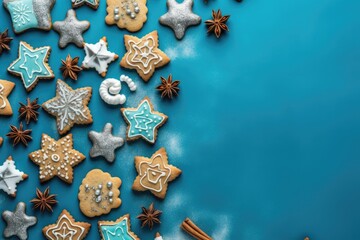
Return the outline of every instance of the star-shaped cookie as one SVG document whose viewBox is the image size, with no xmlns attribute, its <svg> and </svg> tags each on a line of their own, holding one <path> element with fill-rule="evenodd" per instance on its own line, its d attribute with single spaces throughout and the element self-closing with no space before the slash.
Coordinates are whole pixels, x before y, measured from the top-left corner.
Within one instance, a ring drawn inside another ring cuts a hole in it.
<svg viewBox="0 0 360 240">
<path fill-rule="evenodd" d="M 4 0 L 3 3 L 4 7 L 7 9 L 11 16 L 13 27 L 15 33 L 20 33 L 33 28 L 50 31 L 52 25 L 51 20 L 51 16 L 50 14 L 56 0 Z"/>
<path fill-rule="evenodd" d="M 47 240 L 57 240 L 61 239 L 68 240 L 74 239 L 72 240 L 81 240 L 85 238 L 91 226 L 91 224 L 84 222 L 75 222 L 74 218 L 71 215 L 68 211 L 64 209 L 59 216 L 57 221 L 55 224 L 49 225 L 43 228 L 42 231 Z"/>
<path fill-rule="evenodd" d="M 13 197 L 17 196 L 16 195 L 16 188 L 18 183 L 28 178 L 28 175 L 23 172 L 16 169 L 15 163 L 10 155 L 0 168 L 0 189 L 7 193 L 9 195 Z"/>
<path fill-rule="evenodd" d="M 63 181 L 70 184 L 73 180 L 73 168 L 84 160 L 85 156 L 81 153 L 73 148 L 73 139 L 72 134 L 68 134 L 68 135 L 58 140 L 55 140 L 46 134 L 42 134 L 41 149 L 33 152 L 29 154 L 30 160 L 39 166 L 39 178 L 41 182 L 45 182 L 51 179 L 55 176 L 59 177 Z"/>
<path fill-rule="evenodd" d="M 60 35 L 59 45 L 61 48 L 65 48 L 69 43 L 73 43 L 78 47 L 82 47 L 84 43 L 84 40 L 82 36 L 83 32 L 84 32 L 89 29 L 90 25 L 90 22 L 86 21 L 79 21 L 76 17 L 76 12 L 72 9 L 70 9 L 67 13 L 67 15 L 64 21 L 59 21 L 55 22 L 53 26 L 54 30 L 58 32 Z"/>
<path fill-rule="evenodd" d="M 13 113 L 12 108 L 8 99 L 8 97 L 12 91 L 15 86 L 16 85 L 12 82 L 4 80 L 0 80 L 0 115 L 11 116 Z"/>
<path fill-rule="evenodd" d="M 151 102 L 149 98 L 145 97 L 140 103 L 137 108 L 121 108 L 121 111 L 124 118 L 128 125 L 127 130 L 127 140 L 129 141 L 136 140 L 142 138 L 147 141 L 153 144 L 155 143 L 157 136 L 157 132 L 160 127 L 167 121 L 168 117 L 162 113 L 155 111 Z"/>
<path fill-rule="evenodd" d="M 14 212 L 8 211 L 4 211 L 2 214 L 3 219 L 6 221 L 7 225 L 3 233 L 6 238 L 12 237 L 13 236 L 17 236 L 20 240 L 24 240 L 28 239 L 27 230 L 30 227 L 36 224 L 37 222 L 37 218 L 33 216 L 30 216 L 26 215 L 25 210 L 26 212 L 26 206 L 24 202 L 19 202 L 16 207 L 15 211 Z"/>
<path fill-rule="evenodd" d="M 173 29 L 174 32 L 177 39 L 181 39 L 184 37 L 186 29 L 190 26 L 197 25 L 201 23 L 201 17 L 193 13 L 192 8 L 193 4 L 193 0 L 185 0 L 181 3 L 179 3 L 175 0 L 167 0 L 168 12 L 162 16 L 161 16 L 159 20 L 161 24 L 165 25 Z"/>
<path fill-rule="evenodd" d="M 61 135 L 66 133 L 72 128 L 74 124 L 89 124 L 93 122 L 92 116 L 90 111 L 87 105 L 89 102 L 92 95 L 92 87 L 86 87 L 73 90 L 71 87 L 64 82 L 58 79 L 56 91 L 56 96 L 52 99 L 49 100 L 42 105 L 43 109 L 52 115 L 56 117 L 57 121 L 57 125 L 58 131 Z"/>
<path fill-rule="evenodd" d="M 28 92 L 32 90 L 36 85 L 39 79 L 53 79 L 54 75 L 52 70 L 48 64 L 48 60 L 51 50 L 51 48 L 47 46 L 38 48 L 35 49 L 25 42 L 21 41 L 19 47 L 19 55 L 18 59 L 13 62 L 8 68 L 8 72 L 12 74 L 21 78 L 25 87 Z"/>
<path fill-rule="evenodd" d="M 134 36 L 128 35 L 124 35 L 124 39 L 125 45 L 127 51 L 121 60 L 120 65 L 125 68 L 131 69 L 135 69 L 142 79 L 147 82 L 151 77 L 154 73 L 156 68 L 159 68 L 169 63 L 170 59 L 167 55 L 158 48 L 159 45 L 158 40 L 158 35 L 157 31 L 153 31 L 140 39 Z"/>
<path fill-rule="evenodd" d="M 74 8 L 77 8 L 84 5 L 88 5 L 90 7 L 96 10 L 99 6 L 99 1 L 101 0 L 71 0 L 72 4 L 73 9 Z"/>
<path fill-rule="evenodd" d="M 148 158 L 140 156 L 135 156 L 135 167 L 138 174 L 133 184 L 132 189 L 138 191 L 146 191 L 148 190 L 157 197 L 163 199 L 165 198 L 168 186 L 168 183 L 176 179 L 180 175 L 182 171 L 176 167 L 169 164 L 167 154 L 165 148 L 162 148 L 153 154 L 151 158 Z"/>
<path fill-rule="evenodd" d="M 111 163 L 115 160 L 115 150 L 120 147 L 124 144 L 124 139 L 120 137 L 113 136 L 112 133 L 112 125 L 111 123 L 107 123 L 104 128 L 102 133 L 100 132 L 90 131 L 88 135 L 93 144 L 93 146 L 90 151 L 90 156 L 94 158 L 94 157 L 103 156 L 107 161 Z"/>
<path fill-rule="evenodd" d="M 112 236 L 118 236 L 115 238 L 119 239 L 134 240 L 140 240 L 137 235 L 133 232 L 131 230 L 130 216 L 131 215 L 127 214 L 114 221 L 98 221 L 98 226 L 101 237 L 101 240 L 108 240 L 113 239 Z"/>
<path fill-rule="evenodd" d="M 109 64 L 117 59 L 118 59 L 118 55 L 109 51 L 107 47 L 108 45 L 106 37 L 101 38 L 97 44 L 91 44 L 85 43 L 84 46 L 85 53 L 86 55 L 83 61 L 82 66 L 82 67 L 87 69 L 91 68 L 95 68 L 98 73 L 103 77 L 105 77 L 107 72 L 108 66 Z"/>
</svg>

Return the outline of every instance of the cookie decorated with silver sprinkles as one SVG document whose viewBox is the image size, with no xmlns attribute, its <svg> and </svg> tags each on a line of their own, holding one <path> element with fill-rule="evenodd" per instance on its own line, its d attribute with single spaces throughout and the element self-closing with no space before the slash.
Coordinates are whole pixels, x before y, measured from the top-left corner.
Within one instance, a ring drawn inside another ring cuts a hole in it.
<svg viewBox="0 0 360 240">
<path fill-rule="evenodd" d="M 167 0 L 168 12 L 160 17 L 159 22 L 162 24 L 172 28 L 175 34 L 176 38 L 180 40 L 184 37 L 186 29 L 191 26 L 197 25 L 201 23 L 201 17 L 193 13 L 192 8 L 194 1 L 192 0 L 185 0 L 181 3 L 179 3 L 175 0 Z"/>
<path fill-rule="evenodd" d="M 82 35 L 85 31 L 89 29 L 90 25 L 90 22 L 86 21 L 79 21 L 76 16 L 76 12 L 72 9 L 70 9 L 67 13 L 67 15 L 64 21 L 59 21 L 55 22 L 53 26 L 54 30 L 58 32 L 60 35 L 59 45 L 61 48 L 65 48 L 69 43 L 73 43 L 78 47 L 83 47 L 84 41 Z"/>
<path fill-rule="evenodd" d="M 14 212 L 8 211 L 3 211 L 2 216 L 6 223 L 7 223 L 7 227 L 5 228 L 3 233 L 6 238 L 12 237 L 13 236 L 17 236 L 20 240 L 24 240 L 28 239 L 27 229 L 37 223 L 37 218 L 33 216 L 30 216 L 26 215 L 25 210 L 26 212 L 26 206 L 24 202 L 19 202 Z"/>
</svg>

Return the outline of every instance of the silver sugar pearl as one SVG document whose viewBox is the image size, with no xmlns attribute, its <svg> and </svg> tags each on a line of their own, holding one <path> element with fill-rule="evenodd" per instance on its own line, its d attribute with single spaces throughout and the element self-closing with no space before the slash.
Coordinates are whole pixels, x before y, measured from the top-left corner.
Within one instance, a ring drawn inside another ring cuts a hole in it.
<svg viewBox="0 0 360 240">
<path fill-rule="evenodd" d="M 135 7 L 134 9 L 135 13 L 139 13 L 140 11 L 139 7 Z"/>
<path fill-rule="evenodd" d="M 130 17 L 133 19 L 136 17 L 135 13 L 131 13 Z"/>
<path fill-rule="evenodd" d="M 111 197 L 108 201 L 111 203 L 113 203 L 113 199 Z"/>
<path fill-rule="evenodd" d="M 119 13 L 119 8 L 118 7 L 114 9 L 114 11 L 115 15 Z"/>
<path fill-rule="evenodd" d="M 131 14 L 131 10 L 130 9 L 126 9 L 126 14 L 129 15 Z"/>
<path fill-rule="evenodd" d="M 109 188 L 109 190 L 112 186 L 112 182 L 107 182 L 107 188 Z"/>
<path fill-rule="evenodd" d="M 102 197 L 100 196 L 99 195 L 96 199 L 96 203 L 100 203 L 102 201 Z"/>
<path fill-rule="evenodd" d="M 139 5 L 138 4 L 137 2 L 133 2 L 133 4 L 135 7 Z"/>
<path fill-rule="evenodd" d="M 102 189 L 102 184 L 99 184 L 98 187 L 98 189 Z"/>
<path fill-rule="evenodd" d="M 119 15 L 115 15 L 114 18 L 115 21 L 119 21 L 120 18 Z"/>
<path fill-rule="evenodd" d="M 98 189 L 95 191 L 95 195 L 98 196 L 100 195 L 100 190 Z"/>
<path fill-rule="evenodd" d="M 111 190 L 108 194 L 108 195 L 110 198 L 113 197 L 113 192 Z"/>
</svg>

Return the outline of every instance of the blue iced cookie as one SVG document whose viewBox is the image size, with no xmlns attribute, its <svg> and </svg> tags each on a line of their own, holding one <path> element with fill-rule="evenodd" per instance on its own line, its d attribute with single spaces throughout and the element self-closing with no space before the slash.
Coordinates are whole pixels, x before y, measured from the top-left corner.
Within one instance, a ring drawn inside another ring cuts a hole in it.
<svg viewBox="0 0 360 240">
<path fill-rule="evenodd" d="M 47 46 L 38 48 L 35 49 L 25 42 L 21 41 L 19 45 L 19 57 L 7 68 L 8 72 L 12 74 L 21 78 L 25 87 L 28 92 L 32 90 L 36 85 L 39 79 L 51 79 L 55 77 L 52 70 L 48 64 L 48 58 L 51 52 L 51 48 Z"/>
<path fill-rule="evenodd" d="M 137 108 L 122 108 L 121 111 L 125 120 L 128 124 L 127 131 L 127 140 L 130 141 L 142 138 L 151 143 L 155 143 L 157 135 L 158 128 L 159 128 L 167 121 L 168 117 L 162 113 L 153 110 L 153 106 L 148 97 L 145 97 L 140 103 Z"/>
<path fill-rule="evenodd" d="M 33 28 L 45 30 L 51 30 L 52 25 L 50 13 L 54 5 L 56 0 L 3 0 L 4 7 L 8 10 L 11 16 L 13 27 L 15 33 L 20 33 L 29 29 Z"/>
<path fill-rule="evenodd" d="M 131 231 L 130 226 L 130 218 L 129 214 L 127 214 L 114 221 L 99 221 L 98 224 L 99 230 L 101 237 L 102 240 L 115 240 L 119 239 L 128 240 L 140 240 L 137 235 L 133 232 Z"/>
</svg>

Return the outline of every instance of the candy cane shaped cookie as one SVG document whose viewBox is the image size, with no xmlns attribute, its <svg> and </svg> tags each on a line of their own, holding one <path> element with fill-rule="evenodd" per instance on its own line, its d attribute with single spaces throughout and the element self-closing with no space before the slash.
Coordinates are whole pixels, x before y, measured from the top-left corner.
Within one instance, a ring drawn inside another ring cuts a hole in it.
<svg viewBox="0 0 360 240">
<path fill-rule="evenodd" d="M 136 86 L 132 79 L 127 76 L 121 74 L 120 81 L 116 79 L 112 78 L 107 79 L 102 82 L 100 87 L 99 89 L 99 93 L 101 97 L 107 104 L 111 105 L 115 105 L 124 104 L 126 101 L 126 97 L 124 94 L 120 94 L 121 88 L 122 88 L 121 83 L 121 82 L 125 82 L 129 87 L 131 91 L 135 91 L 136 90 Z"/>
</svg>

